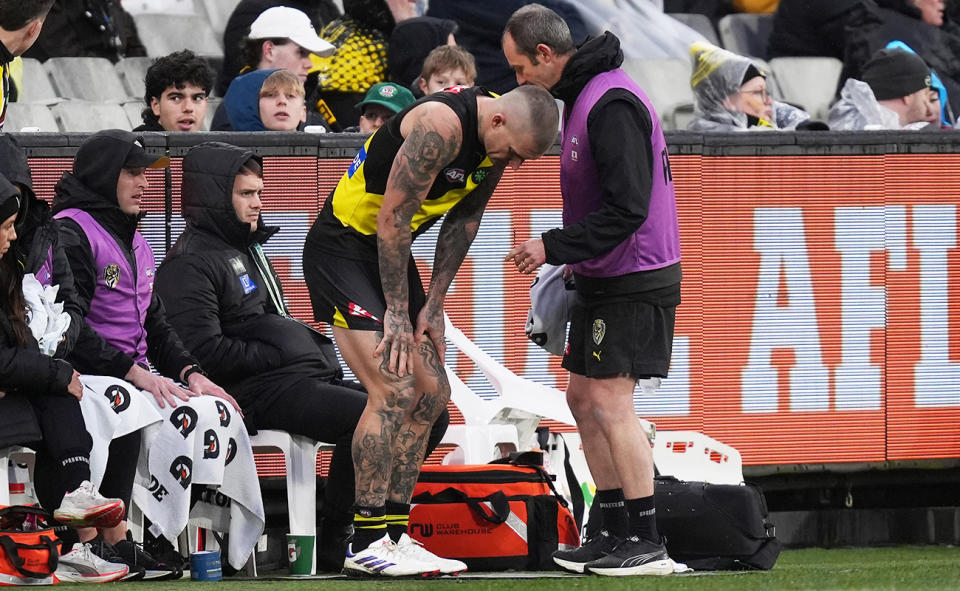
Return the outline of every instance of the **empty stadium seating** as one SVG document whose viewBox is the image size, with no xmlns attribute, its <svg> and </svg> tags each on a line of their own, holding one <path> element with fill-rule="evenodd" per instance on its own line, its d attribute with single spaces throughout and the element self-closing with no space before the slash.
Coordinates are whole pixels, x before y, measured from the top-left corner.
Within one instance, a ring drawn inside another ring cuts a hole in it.
<svg viewBox="0 0 960 591">
<path fill-rule="evenodd" d="M 692 66 L 689 60 L 669 58 L 656 60 L 633 59 L 625 60 L 622 67 L 627 74 L 640 85 L 653 103 L 665 130 L 677 129 L 674 119 L 674 111 L 693 104 L 694 97 L 690 84 Z"/>
<path fill-rule="evenodd" d="M 223 52 L 220 43 L 206 19 L 198 15 L 148 14 L 133 15 L 140 38 L 149 56 L 157 57 L 188 48 L 198 55 L 211 56 L 222 56 Z"/>
<path fill-rule="evenodd" d="M 123 84 L 126 91 L 126 96 L 142 99 L 145 93 L 145 87 L 144 82 L 147 70 L 156 58 L 152 57 L 127 57 L 117 62 L 114 67 Z"/>
<path fill-rule="evenodd" d="M 39 128 L 39 131 L 48 132 L 57 132 L 61 131 L 56 119 L 47 105 L 36 103 L 18 103 L 9 103 L 5 123 L 5 130 L 15 132 L 27 128 Z"/>
<path fill-rule="evenodd" d="M 126 98 L 127 93 L 111 62 L 105 58 L 93 57 L 58 57 L 49 59 L 43 65 L 52 80 L 59 95 L 64 98 L 77 99 L 93 102 L 118 102 Z"/>
<path fill-rule="evenodd" d="M 121 104 L 114 102 L 91 102 L 76 100 L 72 101 L 65 101 L 53 106 L 51 110 L 57 119 L 62 131 L 81 132 L 93 132 L 105 129 L 115 128 L 128 130 L 132 129 L 128 117 Z"/>
<path fill-rule="evenodd" d="M 718 24 L 720 37 L 724 48 L 737 54 L 764 59 L 768 58 L 767 45 L 768 39 L 772 30 L 772 14 L 733 13 L 723 17 Z"/>
<path fill-rule="evenodd" d="M 813 119 L 826 121 L 830 106 L 834 99 L 843 65 L 840 60 L 830 57 L 782 57 L 770 60 L 770 67 L 778 83 L 781 99 L 801 107 L 809 113 Z"/>
<path fill-rule="evenodd" d="M 678 20 L 702 35 L 711 43 L 717 46 L 721 45 L 717 32 L 708 16 L 697 13 L 668 13 L 668 15 Z"/>
<path fill-rule="evenodd" d="M 21 86 L 18 90 L 18 96 L 17 101 L 23 103 L 37 103 L 50 104 L 60 101 L 59 96 L 50 79 L 48 72 L 42 63 L 35 59 L 29 58 L 23 58 L 23 69 Z"/>
</svg>

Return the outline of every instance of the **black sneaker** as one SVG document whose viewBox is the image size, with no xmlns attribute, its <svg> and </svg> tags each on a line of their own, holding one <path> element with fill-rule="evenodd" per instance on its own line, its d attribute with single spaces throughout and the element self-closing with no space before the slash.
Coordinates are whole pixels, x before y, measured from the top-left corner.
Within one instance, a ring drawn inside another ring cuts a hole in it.
<svg viewBox="0 0 960 591">
<path fill-rule="evenodd" d="M 619 540 L 606 530 L 600 530 L 595 536 L 583 542 L 582 546 L 569 550 L 557 550 L 552 555 L 553 561 L 562 568 L 577 573 L 584 573 L 584 566 L 588 563 L 603 557 L 615 548 Z"/>
<path fill-rule="evenodd" d="M 669 557 L 663 542 L 656 543 L 635 536 L 631 536 L 621 541 L 612 552 L 585 565 L 584 570 L 598 575 L 615 576 L 648 575 L 667 575 L 673 573 L 673 562 Z"/>
<path fill-rule="evenodd" d="M 117 554 L 123 562 L 128 564 L 132 571 L 135 567 L 144 571 L 143 579 L 161 581 L 182 578 L 183 572 L 179 565 L 169 564 L 160 561 L 145 551 L 141 545 L 129 540 L 122 540 L 113 546 Z"/>
<path fill-rule="evenodd" d="M 128 566 L 129 572 L 120 581 L 135 581 L 142 580 L 146 574 L 145 567 L 136 565 L 128 561 L 118 553 L 115 547 L 107 543 L 103 539 L 99 534 L 95 539 L 90 542 L 91 551 L 99 557 L 107 562 L 124 564 Z"/>
</svg>

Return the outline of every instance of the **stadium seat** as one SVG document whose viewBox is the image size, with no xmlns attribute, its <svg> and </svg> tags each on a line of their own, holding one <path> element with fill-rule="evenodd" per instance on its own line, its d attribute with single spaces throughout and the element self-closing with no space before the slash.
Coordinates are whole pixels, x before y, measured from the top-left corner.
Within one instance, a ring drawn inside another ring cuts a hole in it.
<svg viewBox="0 0 960 591">
<path fill-rule="evenodd" d="M 95 57 L 57 57 L 48 59 L 43 65 L 55 85 L 59 95 L 64 98 L 96 102 L 119 102 L 128 96 L 111 62 L 105 58 Z"/>
<path fill-rule="evenodd" d="M 196 15 L 138 14 L 133 17 L 141 40 L 150 57 L 161 57 L 183 49 L 189 49 L 199 55 L 223 56 L 223 52 L 220 43 L 204 16 Z"/>
<path fill-rule="evenodd" d="M 115 64 L 114 67 L 126 90 L 126 96 L 142 100 L 145 93 L 145 79 L 147 70 L 154 62 L 156 58 L 148 57 L 128 57 L 122 59 Z"/>
<path fill-rule="evenodd" d="M 779 86 L 781 99 L 804 108 L 815 120 L 826 121 L 830 106 L 835 96 L 843 64 L 840 60 L 832 57 L 781 57 L 770 60 L 770 66 Z"/>
<path fill-rule="evenodd" d="M 240 0 L 196 0 L 201 9 L 200 13 L 205 13 L 207 20 L 218 39 L 222 39 L 225 28 L 229 18 L 236 6 Z"/>
<path fill-rule="evenodd" d="M 709 17 L 704 14 L 696 13 L 666 13 L 671 17 L 681 22 L 701 34 L 712 44 L 718 46 L 722 46 L 714 26 Z"/>
<path fill-rule="evenodd" d="M 16 102 L 8 105 L 5 123 L 5 131 L 16 132 L 28 127 L 35 127 L 44 132 L 57 132 L 61 131 L 56 120 L 49 107 L 43 104 L 31 103 L 22 103 Z"/>
<path fill-rule="evenodd" d="M 735 13 L 724 16 L 719 22 L 719 32 L 724 48 L 737 54 L 764 59 L 768 58 L 767 43 L 772 30 L 772 14 Z"/>
<path fill-rule="evenodd" d="M 195 5 L 195 0 L 123 0 L 123 7 L 125 11 L 132 15 L 145 13 L 164 14 L 197 14 L 197 9 Z"/>
<path fill-rule="evenodd" d="M 690 84 L 692 69 L 690 61 L 685 59 L 669 58 L 667 59 L 629 59 L 624 61 L 622 67 L 631 78 L 638 83 L 651 100 L 665 130 L 675 129 L 672 113 L 679 108 L 693 104 L 694 96 Z"/>
<path fill-rule="evenodd" d="M 39 60 L 29 58 L 23 58 L 22 88 L 19 88 L 17 102 L 26 103 L 37 103 L 52 104 L 59 101 L 60 99 L 50 79 L 47 71 Z"/>
<path fill-rule="evenodd" d="M 64 132 L 94 132 L 99 130 L 116 128 L 128 130 L 132 129 L 125 111 L 121 104 L 73 100 L 63 102 L 53 106 L 51 110 L 59 122 L 60 130 Z"/>
<path fill-rule="evenodd" d="M 144 102 L 141 100 L 130 100 L 123 103 L 122 104 L 123 109 L 132 128 L 140 126 L 143 122 L 141 114 L 145 106 Z"/>
<path fill-rule="evenodd" d="M 205 119 L 201 128 L 204 131 L 209 131 L 216 111 L 222 102 L 223 98 L 210 97 L 212 98 L 208 98 L 208 104 Z"/>
<path fill-rule="evenodd" d="M 283 453 L 285 464 L 289 522 L 289 533 L 297 535 L 307 535 L 316 536 L 316 497 L 317 453 L 320 447 L 333 447 L 332 444 L 318 442 L 303 436 L 295 435 L 283 431 L 260 429 L 256 435 L 250 437 L 250 443 L 254 452 L 266 450 L 263 448 L 278 449 Z M 316 574 L 316 553 L 314 553 L 310 574 Z"/>
</svg>

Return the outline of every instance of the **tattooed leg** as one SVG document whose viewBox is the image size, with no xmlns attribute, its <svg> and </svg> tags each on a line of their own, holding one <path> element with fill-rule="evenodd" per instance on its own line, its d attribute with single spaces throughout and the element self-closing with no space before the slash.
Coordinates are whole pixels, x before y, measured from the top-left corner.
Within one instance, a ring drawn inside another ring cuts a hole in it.
<svg viewBox="0 0 960 591">
<path fill-rule="evenodd" d="M 418 344 L 415 359 L 416 390 L 419 396 L 399 427 L 395 441 L 393 470 L 390 479 L 389 493 L 388 497 L 390 501 L 405 503 L 409 502 L 423 462 L 427 440 L 433 424 L 443 411 L 450 397 L 450 387 L 446 377 L 446 372 L 432 343 L 427 341 Z"/>
</svg>

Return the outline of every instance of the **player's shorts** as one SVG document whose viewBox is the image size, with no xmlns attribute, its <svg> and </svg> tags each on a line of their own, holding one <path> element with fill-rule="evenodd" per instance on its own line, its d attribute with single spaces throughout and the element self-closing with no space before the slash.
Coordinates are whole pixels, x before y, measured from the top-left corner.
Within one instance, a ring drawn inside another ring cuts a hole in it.
<svg viewBox="0 0 960 591">
<path fill-rule="evenodd" d="M 648 377 L 666 377 L 670 363 L 677 306 L 680 302 L 680 283 L 644 292 L 601 298 L 586 298 L 580 293 L 572 312 L 567 349 L 561 365 L 570 372 L 592 378 L 601 378 L 628 375 L 636 379 Z"/>
<path fill-rule="evenodd" d="M 304 256 L 304 274 L 316 321 L 354 330 L 382 331 L 386 304 L 380 277 L 379 264 L 373 260 L 354 260 L 308 248 Z M 419 273 L 411 256 L 407 272 L 411 324 L 415 325 L 417 316 L 425 304 L 426 298 Z"/>
</svg>

